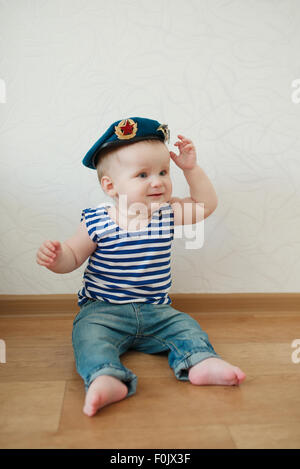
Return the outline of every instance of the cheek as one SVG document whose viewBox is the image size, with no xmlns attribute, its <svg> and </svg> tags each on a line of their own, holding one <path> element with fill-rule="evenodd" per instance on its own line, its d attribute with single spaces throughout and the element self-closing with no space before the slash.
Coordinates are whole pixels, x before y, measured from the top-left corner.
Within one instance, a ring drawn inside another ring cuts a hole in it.
<svg viewBox="0 0 300 469">
<path fill-rule="evenodd" d="M 171 179 L 168 179 L 167 183 L 167 187 L 169 191 L 172 191 L 172 183 Z"/>
<path fill-rule="evenodd" d="M 144 189 L 145 191 L 145 184 L 141 183 L 141 181 L 136 181 L 138 182 L 132 182 L 129 186 L 129 191 L 133 193 L 138 193 L 143 192 Z"/>
</svg>

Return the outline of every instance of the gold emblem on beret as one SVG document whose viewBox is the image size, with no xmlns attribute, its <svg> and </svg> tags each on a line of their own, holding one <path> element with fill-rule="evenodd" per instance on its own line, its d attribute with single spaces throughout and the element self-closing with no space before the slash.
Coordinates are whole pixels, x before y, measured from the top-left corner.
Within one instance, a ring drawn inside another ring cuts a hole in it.
<svg viewBox="0 0 300 469">
<path fill-rule="evenodd" d="M 164 135 L 165 139 L 165 142 L 166 140 L 168 144 L 170 141 L 170 131 L 167 124 L 161 124 L 157 129 L 157 131 L 162 131 Z"/>
<path fill-rule="evenodd" d="M 115 127 L 115 133 L 119 139 L 123 140 L 124 139 L 129 139 L 134 138 L 136 134 L 138 129 L 137 123 L 135 122 L 131 119 L 124 119 L 116 126 Z"/>
</svg>

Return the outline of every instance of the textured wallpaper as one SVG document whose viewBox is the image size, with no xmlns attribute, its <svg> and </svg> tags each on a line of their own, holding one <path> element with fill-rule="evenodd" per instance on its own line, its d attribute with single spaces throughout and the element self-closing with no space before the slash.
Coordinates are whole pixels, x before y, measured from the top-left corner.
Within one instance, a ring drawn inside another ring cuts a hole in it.
<svg viewBox="0 0 300 469">
<path fill-rule="evenodd" d="M 55 274 L 36 264 L 35 257 L 38 248 L 45 239 L 66 240 L 77 229 L 82 209 L 109 200 L 102 192 L 95 172 L 81 165 L 83 155 L 114 120 L 134 116 L 149 117 L 168 124 L 171 132 L 169 148 L 173 150 L 178 132 L 192 139 L 197 149 L 198 164 L 204 169 L 215 186 L 219 201 L 218 209 L 200 227 L 204 234 L 203 246 L 187 250 L 187 238 L 175 238 L 172 262 L 173 282 L 171 292 L 229 292 L 299 292 L 300 277 L 300 2 L 296 0 L 39 0 L 0 0 L 0 143 L 1 165 L 1 245 L 0 255 L 1 275 L 0 294 L 34 294 L 77 293 L 85 265 L 70 274 Z M 180 169 L 171 160 L 174 196 L 189 196 L 188 186 Z"/>
</svg>

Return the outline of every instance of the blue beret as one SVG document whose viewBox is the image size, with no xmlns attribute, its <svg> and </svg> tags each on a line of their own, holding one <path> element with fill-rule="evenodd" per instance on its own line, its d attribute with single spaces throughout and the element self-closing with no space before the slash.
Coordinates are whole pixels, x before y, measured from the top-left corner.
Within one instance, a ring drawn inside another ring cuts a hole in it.
<svg viewBox="0 0 300 469">
<path fill-rule="evenodd" d="M 169 142 L 170 138 L 170 133 L 167 124 L 160 124 L 158 121 L 150 119 L 138 117 L 132 117 L 114 122 L 96 142 L 88 152 L 82 161 L 84 165 L 92 169 L 96 169 L 96 160 L 102 152 L 122 145 L 128 144 L 147 139 L 157 139 L 163 142 Z"/>
</svg>

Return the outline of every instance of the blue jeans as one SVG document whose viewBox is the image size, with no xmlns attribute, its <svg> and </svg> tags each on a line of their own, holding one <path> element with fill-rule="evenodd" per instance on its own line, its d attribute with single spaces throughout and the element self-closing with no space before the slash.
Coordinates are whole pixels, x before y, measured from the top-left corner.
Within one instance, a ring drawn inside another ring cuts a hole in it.
<svg viewBox="0 0 300 469">
<path fill-rule="evenodd" d="M 168 351 L 168 361 L 177 379 L 187 381 L 189 368 L 197 363 L 210 357 L 218 357 L 209 341 L 207 334 L 202 330 L 197 321 L 187 314 L 176 310 L 168 304 L 164 305 L 141 303 L 114 304 L 99 300 L 88 300 L 81 308 L 73 323 L 72 339 L 77 371 L 83 379 L 86 391 L 94 379 L 101 375 L 108 375 L 113 376 L 124 382 L 128 388 L 127 398 L 136 392 L 137 376 L 130 370 L 122 365 L 119 357 L 130 349 L 152 354 Z"/>
</svg>

